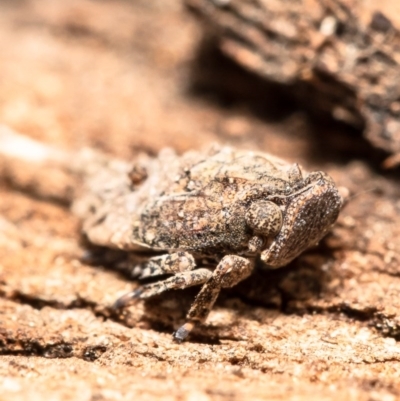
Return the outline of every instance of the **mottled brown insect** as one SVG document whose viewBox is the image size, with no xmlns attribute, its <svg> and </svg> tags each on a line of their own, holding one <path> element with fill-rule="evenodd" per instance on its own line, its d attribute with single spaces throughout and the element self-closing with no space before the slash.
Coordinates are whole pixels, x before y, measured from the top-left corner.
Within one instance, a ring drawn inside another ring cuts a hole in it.
<svg viewBox="0 0 400 401">
<path fill-rule="evenodd" d="M 325 235 L 337 218 L 343 202 L 331 178 L 323 172 L 306 173 L 296 164 L 289 164 L 269 154 L 218 147 L 202 152 L 190 151 L 178 157 L 171 149 L 165 149 L 155 158 L 141 157 L 134 165 L 91 152 L 82 152 L 73 157 L 29 142 L 29 156 L 36 152 L 38 159 L 49 159 L 65 166 L 79 176 L 83 185 L 77 186 L 72 209 L 81 217 L 83 233 L 91 243 L 132 253 L 144 251 L 156 253 L 145 262 L 131 267 L 134 275 L 141 279 L 169 275 L 167 279 L 144 285 L 120 298 L 114 308 L 122 308 L 135 299 L 145 299 L 172 289 L 181 289 L 197 285 L 202 286 L 187 315 L 187 322 L 174 333 L 174 338 L 180 342 L 186 338 L 196 323 L 204 322 L 213 306 L 221 289 L 233 286 L 250 275 L 258 258 L 269 268 L 277 268 L 287 264 L 307 248 L 315 244 Z M 24 147 L 19 143 L 18 147 L 9 147 L 10 154 L 17 149 L 20 154 Z M 8 151 L 3 138 L 3 153 Z"/>
<path fill-rule="evenodd" d="M 137 298 L 144 299 L 171 289 L 180 289 L 197 285 L 203 285 L 187 315 L 187 321 L 173 336 L 178 341 L 184 340 L 195 324 L 204 321 L 212 308 L 221 289 L 233 286 L 251 274 L 256 260 L 259 256 L 267 267 L 276 268 L 286 265 L 308 247 L 317 243 L 327 232 L 338 217 L 342 200 L 331 178 L 323 172 L 306 173 L 296 164 L 291 165 L 268 154 L 221 147 L 204 152 L 190 152 L 178 157 L 172 150 L 164 149 L 157 158 L 144 160 L 131 167 L 124 163 L 115 162 L 96 170 L 87 180 L 84 194 L 75 202 L 74 209 L 83 218 L 83 231 L 92 243 L 133 252 L 146 249 L 166 253 L 155 256 L 135 269 L 139 278 L 170 274 L 170 278 L 143 286 L 119 299 L 115 306 L 120 308 Z M 216 266 L 202 266 L 203 257 L 213 257 Z"/>
</svg>

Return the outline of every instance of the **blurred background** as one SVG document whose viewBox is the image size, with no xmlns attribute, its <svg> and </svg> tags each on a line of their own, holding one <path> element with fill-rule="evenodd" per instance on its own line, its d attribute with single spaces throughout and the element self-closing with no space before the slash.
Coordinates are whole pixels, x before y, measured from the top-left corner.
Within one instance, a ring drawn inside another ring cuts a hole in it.
<svg viewBox="0 0 400 401">
<path fill-rule="evenodd" d="M 295 160 L 318 157 L 324 146 L 328 146 L 332 131 L 333 118 L 322 129 L 311 123 L 304 111 L 309 100 L 303 98 L 299 103 L 292 88 L 261 77 L 236 63 L 222 53 L 213 29 L 206 26 L 181 1 L 105 1 L 71 0 L 67 2 L 52 0 L 12 0 L 0 2 L 0 121 L 21 132 L 50 143 L 73 148 L 89 145 L 130 158 L 140 149 L 153 154 L 166 144 L 182 151 L 217 141 L 247 148 L 258 148 Z M 349 144 L 349 137 L 340 134 L 347 126 L 335 130 L 335 147 L 320 159 L 330 158 L 336 148 L 343 152 L 353 152 L 355 147 Z M 361 138 L 356 147 L 359 153 L 365 150 Z M 321 149 L 319 142 L 323 135 L 326 142 Z"/>
</svg>

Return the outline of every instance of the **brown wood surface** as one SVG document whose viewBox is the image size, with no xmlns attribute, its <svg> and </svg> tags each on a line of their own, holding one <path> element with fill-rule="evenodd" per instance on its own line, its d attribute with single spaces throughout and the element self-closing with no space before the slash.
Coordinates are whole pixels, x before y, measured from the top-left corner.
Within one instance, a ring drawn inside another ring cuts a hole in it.
<svg viewBox="0 0 400 401">
<path fill-rule="evenodd" d="M 267 104 L 274 112 L 274 119 L 260 114 L 253 104 L 264 100 L 248 98 L 250 77 L 225 60 L 215 69 L 215 61 L 203 51 L 203 29 L 178 1 L 158 1 L 20 0 L 0 3 L 0 122 L 40 141 L 68 149 L 90 146 L 128 159 L 143 151 L 153 154 L 165 146 L 172 146 L 180 152 L 218 141 L 246 149 L 259 149 L 303 165 L 306 169 L 322 169 L 350 191 L 350 198 L 331 234 L 320 245 L 281 270 L 258 273 L 235 289 L 223 292 L 206 325 L 195 330 L 191 340 L 180 345 L 172 341 L 170 332 L 180 326 L 195 291 L 176 292 L 130 307 L 120 319 L 109 311 L 114 299 L 138 285 L 100 263 L 93 267 L 79 260 L 84 249 L 80 243 L 79 223 L 64 204 L 54 201 L 54 190 L 63 179 L 46 170 L 38 186 L 16 189 L 31 179 L 29 166 L 15 166 L 0 183 L 0 400 L 138 400 L 244 400 L 394 400 L 400 397 L 400 222 L 400 189 L 398 179 L 378 172 L 357 137 L 343 136 L 343 126 L 312 124 L 303 113 L 281 101 Z M 337 88 L 350 87 L 347 110 L 358 110 L 370 124 L 389 129 L 370 116 L 368 88 L 394 88 L 396 76 L 389 67 L 377 87 L 369 84 L 359 90 L 344 80 Z M 200 72 L 233 81 L 243 92 L 235 95 L 195 86 L 192 79 Z M 342 41 L 331 38 L 338 48 L 364 36 L 352 32 L 362 21 L 348 16 L 347 11 L 332 2 L 332 16 L 347 23 Z M 282 83 L 299 79 L 295 60 L 292 67 L 282 62 L 280 70 L 269 69 L 268 78 L 279 77 Z M 310 62 L 316 50 L 300 40 L 292 54 L 305 54 L 304 73 L 315 73 Z M 306 21 L 322 21 L 327 15 L 318 2 L 308 8 Z M 381 38 L 383 50 L 395 43 L 396 33 L 370 33 L 376 41 Z M 239 54 L 239 43 L 226 34 L 221 35 L 222 49 L 232 46 L 230 54 Z M 298 2 L 294 13 L 300 22 L 304 16 L 303 2 Z M 236 25 L 239 13 L 232 14 L 221 8 L 215 15 L 231 16 Z M 289 2 L 264 1 L 264 7 L 278 7 Z M 266 37 L 255 28 L 253 39 L 265 43 Z M 388 149 L 397 153 L 396 142 L 389 135 Z M 336 147 L 327 146 L 320 138 L 335 138 Z M 397 119 L 384 108 L 379 109 L 385 119 Z M 217 8 L 210 2 L 199 1 L 197 7 Z M 275 99 L 276 91 L 272 88 L 267 99 Z M 319 36 L 321 50 L 328 38 Z M 276 47 L 274 55 L 287 60 Z M 386 69 L 386 60 L 375 67 Z M 0 164 L 0 175 L 4 177 L 4 164 Z"/>
</svg>

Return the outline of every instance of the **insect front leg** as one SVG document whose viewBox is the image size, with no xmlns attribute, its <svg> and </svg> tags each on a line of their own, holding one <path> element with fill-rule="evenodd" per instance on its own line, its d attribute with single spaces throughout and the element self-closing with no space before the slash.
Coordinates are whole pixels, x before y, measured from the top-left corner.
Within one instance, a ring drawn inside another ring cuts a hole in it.
<svg viewBox="0 0 400 401">
<path fill-rule="evenodd" d="M 187 322 L 174 333 L 174 339 L 181 343 L 189 334 L 195 324 L 203 322 L 207 317 L 213 306 L 222 288 L 229 288 L 234 286 L 246 278 L 251 274 L 254 267 L 254 263 L 245 258 L 234 255 L 226 255 L 220 262 L 195 299 L 187 315 Z"/>
<path fill-rule="evenodd" d="M 133 268 L 132 275 L 137 278 L 142 279 L 167 274 L 174 274 L 170 278 L 155 283 L 144 285 L 133 291 L 124 295 L 115 302 L 114 308 L 118 309 L 127 306 L 132 300 L 148 298 L 171 289 L 181 289 L 192 286 L 202 284 L 210 278 L 212 273 L 207 269 L 199 269 L 193 270 L 196 266 L 195 260 L 191 254 L 186 252 L 175 252 L 177 253 L 168 254 L 154 257 L 143 263 L 138 264 Z"/>
</svg>

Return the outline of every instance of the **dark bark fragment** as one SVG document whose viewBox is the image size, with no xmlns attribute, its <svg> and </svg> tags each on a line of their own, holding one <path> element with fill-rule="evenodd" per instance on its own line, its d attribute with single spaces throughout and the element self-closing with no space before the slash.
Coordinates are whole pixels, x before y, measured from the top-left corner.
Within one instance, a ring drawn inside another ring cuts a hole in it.
<svg viewBox="0 0 400 401">
<path fill-rule="evenodd" d="M 292 85 L 296 96 L 305 107 L 321 114 L 328 114 L 334 118 L 363 129 L 366 137 L 373 145 L 393 154 L 400 153 L 400 33 L 388 17 L 379 11 L 366 10 L 361 1 L 325 0 L 275 1 L 265 0 L 234 0 L 226 1 L 204 0 L 186 0 L 187 4 L 205 18 L 216 32 L 221 50 L 245 68 L 268 80 L 286 85 Z"/>
</svg>

